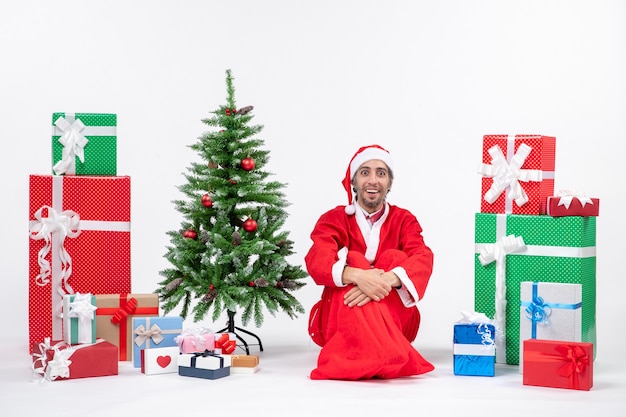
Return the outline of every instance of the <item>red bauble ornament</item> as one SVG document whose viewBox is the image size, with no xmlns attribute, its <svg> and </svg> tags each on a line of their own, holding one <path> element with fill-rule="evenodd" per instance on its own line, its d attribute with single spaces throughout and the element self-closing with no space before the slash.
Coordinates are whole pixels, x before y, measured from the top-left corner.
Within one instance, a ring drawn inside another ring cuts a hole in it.
<svg viewBox="0 0 626 417">
<path fill-rule="evenodd" d="M 255 287 L 255 283 L 253 281 L 249 281 L 248 285 L 251 287 Z"/>
<path fill-rule="evenodd" d="M 241 165 L 240 163 L 242 169 L 246 171 L 252 171 L 255 167 L 255 160 L 249 156 L 243 159 L 242 158 Z"/>
<path fill-rule="evenodd" d="M 215 288 L 213 284 L 210 284 L 210 290 L 213 290 Z"/>
<path fill-rule="evenodd" d="M 212 207 L 213 203 L 209 194 L 205 194 L 202 198 L 202 203 L 204 206 L 209 208 Z"/>
<path fill-rule="evenodd" d="M 197 238 L 197 232 L 192 229 L 188 229 L 184 232 L 183 237 L 186 238 L 196 240 Z"/>
<path fill-rule="evenodd" d="M 232 115 L 231 114 L 231 112 L 229 108 L 226 108 L 225 110 L 225 114 L 228 116 Z"/>
<path fill-rule="evenodd" d="M 246 232 L 255 232 L 257 229 L 257 222 L 253 219 L 249 218 L 243 223 L 243 227 Z"/>
</svg>

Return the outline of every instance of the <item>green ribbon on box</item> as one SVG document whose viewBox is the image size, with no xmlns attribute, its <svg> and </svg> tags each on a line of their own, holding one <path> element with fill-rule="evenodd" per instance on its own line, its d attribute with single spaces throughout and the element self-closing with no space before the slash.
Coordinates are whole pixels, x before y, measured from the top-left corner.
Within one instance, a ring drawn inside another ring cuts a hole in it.
<svg viewBox="0 0 626 417">
<path fill-rule="evenodd" d="M 595 321 L 596 299 L 595 280 L 596 274 L 595 239 L 596 232 L 595 217 L 565 217 L 555 218 L 548 216 L 477 213 L 475 220 L 475 310 L 484 312 L 488 316 L 504 324 L 505 345 L 500 347 L 496 346 L 496 358 L 499 363 L 519 364 L 520 286 L 522 281 L 554 282 L 559 283 L 577 283 L 582 285 L 582 341 L 596 344 L 596 328 Z M 509 252 L 505 251 L 505 239 L 521 240 L 522 247 Z M 497 247 L 507 253 L 499 258 L 487 259 L 489 253 L 494 251 Z"/>
<path fill-rule="evenodd" d="M 117 139 L 116 132 L 117 118 L 116 114 L 83 113 L 53 113 L 52 122 L 52 146 L 53 172 L 57 175 L 108 175 L 113 176 L 117 175 Z"/>
</svg>

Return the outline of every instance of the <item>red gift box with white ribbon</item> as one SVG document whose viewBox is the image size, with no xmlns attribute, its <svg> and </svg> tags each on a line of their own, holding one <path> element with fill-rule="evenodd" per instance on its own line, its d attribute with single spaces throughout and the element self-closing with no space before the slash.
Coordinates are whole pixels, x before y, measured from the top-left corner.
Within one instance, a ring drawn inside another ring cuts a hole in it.
<svg viewBox="0 0 626 417">
<path fill-rule="evenodd" d="M 556 141 L 555 137 L 539 135 L 484 135 L 483 140 L 483 162 L 478 169 L 478 173 L 482 175 L 481 213 L 516 214 L 525 214 L 534 215 L 545 214 L 545 204 L 547 197 L 554 194 L 555 153 Z"/>
<path fill-rule="evenodd" d="M 52 341 L 48 337 L 41 343 L 37 343 L 32 346 L 33 368 L 34 374 L 43 381 L 50 381 L 105 376 L 118 375 L 117 347 L 102 339 L 97 339 L 95 343 L 71 345 L 62 341 Z"/>
<path fill-rule="evenodd" d="M 131 288 L 130 247 L 130 177 L 30 175 L 29 188 L 29 332 L 30 346 L 48 337 L 57 340 L 63 340 L 62 321 L 63 295 L 78 293 L 105 294 L 129 293 Z"/>
</svg>

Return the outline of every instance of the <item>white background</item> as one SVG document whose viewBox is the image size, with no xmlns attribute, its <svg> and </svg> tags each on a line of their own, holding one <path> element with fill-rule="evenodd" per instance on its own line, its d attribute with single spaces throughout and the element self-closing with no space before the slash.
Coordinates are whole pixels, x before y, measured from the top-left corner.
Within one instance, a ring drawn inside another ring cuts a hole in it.
<svg viewBox="0 0 626 417">
<path fill-rule="evenodd" d="M 415 345 L 441 359 L 444 372 L 449 360 L 452 325 L 462 310 L 473 310 L 474 214 L 480 209 L 480 176 L 476 173 L 484 134 L 541 134 L 557 136 L 556 189 L 574 188 L 601 200 L 597 234 L 597 363 L 609 370 L 622 363 L 624 284 L 623 262 L 624 216 L 624 143 L 626 128 L 626 2 L 617 0 L 459 1 L 249 1 L 49 1 L 24 0 L 4 4 L 0 16 L 0 118 L 4 140 L 0 188 L 3 231 L 0 271 L 4 288 L 0 310 L 4 322 L 0 340 L 27 369 L 28 175 L 51 173 L 51 116 L 54 111 L 118 113 L 118 175 L 132 176 L 132 290 L 137 293 L 155 291 L 165 262 L 166 231 L 179 229 L 181 217 L 170 201 L 182 196 L 176 188 L 184 182 L 182 174 L 197 156 L 189 147 L 207 128 L 199 121 L 225 101 L 225 69 L 234 72 L 237 106 L 255 105 L 253 123 L 265 126 L 260 136 L 271 153 L 268 168 L 275 179 L 286 183 L 289 216 L 286 226 L 297 252 L 289 262 L 303 265 L 311 230 L 320 213 L 348 200 L 340 183 L 350 157 L 358 147 L 376 142 L 390 150 L 394 158 L 396 180 L 388 201 L 413 210 L 422 224 L 425 238 L 435 253 L 435 269 L 425 298 L 420 303 L 422 326 Z M 268 353 L 303 348 L 308 353 L 316 348 L 308 341 L 305 315 L 294 321 L 281 314 L 266 317 L 262 328 L 248 327 L 262 338 Z M 295 294 L 308 311 L 321 291 L 311 282 Z M 295 377 L 304 379 L 315 364 L 315 353 L 294 362 Z M 625 387 L 608 382 L 607 416 L 626 406 L 612 402 Z M 222 328 L 224 321 L 185 324 Z M 22 373 L 12 360 L 14 374 L 6 373 L 2 383 Z M 596 391 L 602 392 L 603 373 L 596 373 Z M 520 391 L 521 383 L 513 375 L 508 383 Z"/>
</svg>

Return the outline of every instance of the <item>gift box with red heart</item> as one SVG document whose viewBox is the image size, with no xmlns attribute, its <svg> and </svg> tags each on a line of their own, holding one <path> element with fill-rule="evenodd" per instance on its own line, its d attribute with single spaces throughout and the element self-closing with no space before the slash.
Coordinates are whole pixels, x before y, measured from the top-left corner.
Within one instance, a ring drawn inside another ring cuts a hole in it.
<svg viewBox="0 0 626 417">
<path fill-rule="evenodd" d="M 141 350 L 141 372 L 147 375 L 163 374 L 168 373 L 178 373 L 178 361 L 179 351 L 178 347 L 164 347 L 162 348 L 154 348 Z"/>
</svg>

